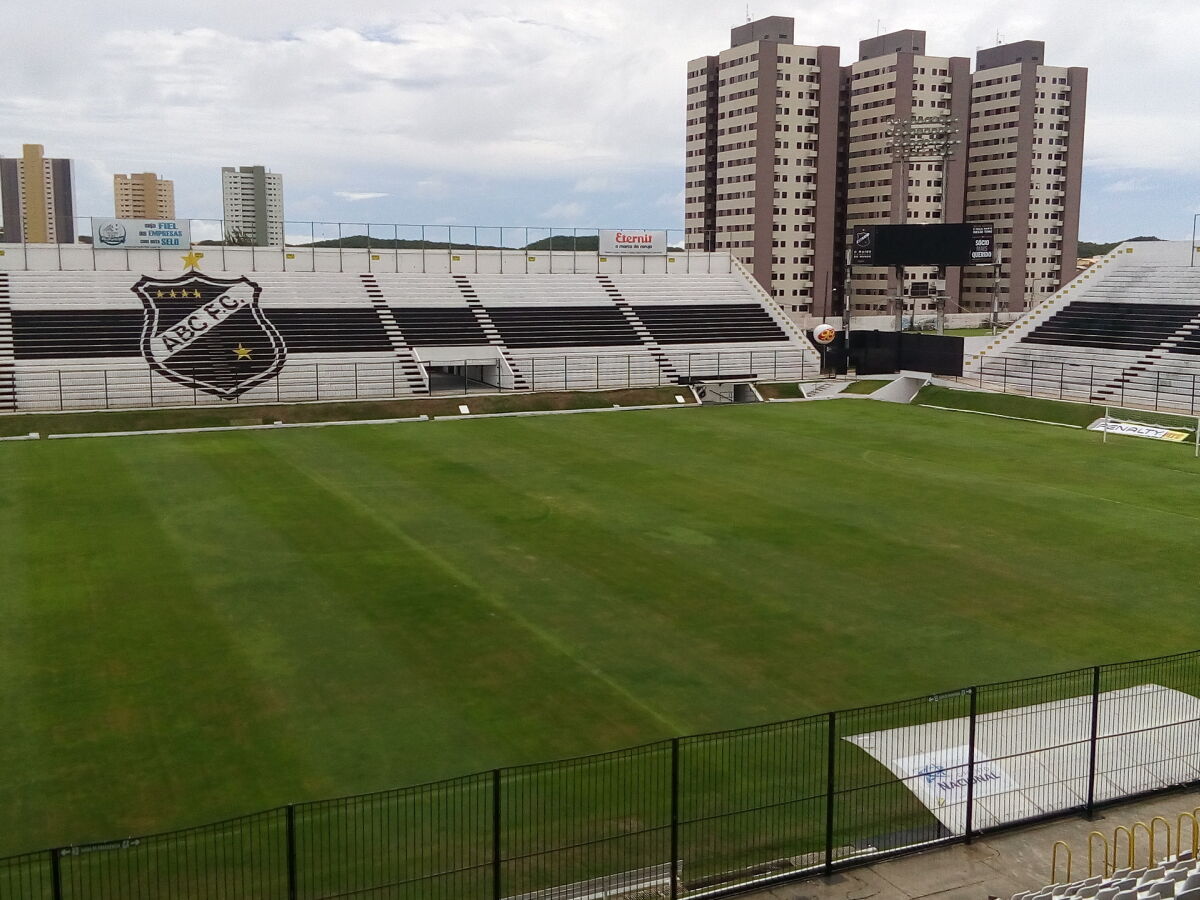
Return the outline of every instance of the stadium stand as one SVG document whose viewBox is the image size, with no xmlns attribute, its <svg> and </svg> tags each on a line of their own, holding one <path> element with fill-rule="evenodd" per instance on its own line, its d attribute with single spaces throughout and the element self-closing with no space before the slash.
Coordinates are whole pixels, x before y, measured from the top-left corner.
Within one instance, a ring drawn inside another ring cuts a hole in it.
<svg viewBox="0 0 1200 900">
<path fill-rule="evenodd" d="M 1069 900 L 1091 898 L 1098 900 L 1162 900 L 1167 897 L 1182 900 L 1200 900 L 1200 868 L 1193 853 L 1186 851 L 1176 856 L 1144 868 L 1135 869 L 1127 868 L 1118 870 L 1108 875 L 1098 875 L 1066 884 L 1054 884 L 1035 890 L 1014 894 L 1011 900 Z"/>
<path fill-rule="evenodd" d="M 967 364 L 963 374 L 983 386 L 1071 399 L 1164 409 L 1193 413 L 1200 408 L 1200 268 L 1189 266 L 1191 245 L 1183 242 L 1134 242 L 1123 244 L 1014 324 L 1001 337 Z"/>
<path fill-rule="evenodd" d="M 237 401 L 286 402 L 427 395 L 442 381 L 464 385 L 463 372 L 478 390 L 596 389 L 691 383 L 709 376 L 792 381 L 819 372 L 818 354 L 802 333 L 745 274 L 725 262 L 723 271 L 695 273 L 599 273 L 354 272 L 212 271 L 0 271 L 0 410 L 123 408 Z"/>
</svg>

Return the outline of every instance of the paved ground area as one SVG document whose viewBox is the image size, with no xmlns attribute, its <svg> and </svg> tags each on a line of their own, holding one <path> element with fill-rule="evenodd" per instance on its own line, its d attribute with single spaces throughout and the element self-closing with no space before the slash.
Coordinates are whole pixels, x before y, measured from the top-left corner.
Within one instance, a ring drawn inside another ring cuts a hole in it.
<svg viewBox="0 0 1200 900">
<path fill-rule="evenodd" d="M 1200 807 L 1200 791 L 1174 793 L 1142 802 L 1108 808 L 1094 822 L 1078 817 L 978 840 L 971 844 L 938 849 L 839 873 L 829 879 L 818 878 L 743 895 L 752 900 L 898 900 L 933 897 L 946 900 L 985 900 L 990 897 L 1009 898 L 1014 893 L 1039 887 L 1050 883 L 1051 850 L 1056 839 L 1068 842 L 1074 854 L 1073 879 L 1087 878 L 1087 834 L 1096 830 L 1110 836 L 1118 825 L 1132 826 L 1137 821 L 1147 822 L 1155 815 L 1165 816 L 1174 827 L 1177 815 Z M 1139 848 L 1137 865 L 1146 865 L 1145 837 Z M 1192 839 L 1185 827 L 1184 846 Z M 1126 848 L 1122 838 L 1122 856 Z"/>
</svg>

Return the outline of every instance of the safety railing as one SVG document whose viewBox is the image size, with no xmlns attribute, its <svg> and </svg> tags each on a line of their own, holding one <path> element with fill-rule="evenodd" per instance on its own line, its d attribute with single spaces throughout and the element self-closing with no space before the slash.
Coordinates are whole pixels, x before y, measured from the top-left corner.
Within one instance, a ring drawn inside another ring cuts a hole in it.
<svg viewBox="0 0 1200 900">
<path fill-rule="evenodd" d="M 614 229 L 593 227 L 450 225 L 326 222 L 286 220 L 261 239 L 248 235 L 221 219 L 176 219 L 187 237 L 177 246 L 151 246 L 133 242 L 108 245 L 93 230 L 93 218 L 75 217 L 72 238 L 63 243 L 0 242 L 0 268 L 11 269 L 125 271 L 146 270 L 150 259 L 163 260 L 159 268 L 175 268 L 177 255 L 193 250 L 204 254 L 210 267 L 238 267 L 250 271 L 370 272 L 439 272 L 456 270 L 471 262 L 477 270 L 541 271 L 538 261 L 558 260 L 554 272 L 574 272 L 573 260 L 579 256 L 579 272 L 595 271 L 582 261 L 583 257 L 595 258 L 601 249 L 600 232 Z M 674 228 L 625 229 L 656 233 L 664 239 L 654 253 L 611 253 L 611 259 L 629 264 L 631 271 L 649 256 L 706 259 L 714 255 L 689 247 L 685 230 Z M 699 269 L 684 265 L 684 272 Z M 664 271 L 679 272 L 679 266 Z"/>
<path fill-rule="evenodd" d="M 220 379 L 222 372 L 175 367 L 172 381 L 139 362 L 123 366 L 40 367 L 24 365 L 10 372 L 11 398 L 0 398 L 16 412 L 116 409 L 394 399 L 486 393 L 610 390 L 660 386 L 723 378 L 769 381 L 798 381 L 819 376 L 820 365 L 812 354 L 799 349 L 727 350 L 675 352 L 658 358 L 646 352 L 622 354 L 562 354 L 513 351 L 513 356 L 431 360 L 421 365 L 422 375 L 412 376 L 412 364 L 401 361 L 355 362 L 288 362 L 274 378 L 229 399 L 220 399 L 202 386 Z"/>
<path fill-rule="evenodd" d="M 909 850 L 966 841 L 996 828 L 1077 812 L 1093 813 L 1099 805 L 1200 780 L 1200 656 L 1200 652 L 1101 666 L 728 731 L 674 738 L 592 756 L 485 771 L 431 784 L 287 806 L 192 829 L 53 848 L 0 859 L 1 900 L 102 900 L 143 897 L 309 900 L 368 896 L 438 900 L 548 900 L 570 897 L 699 898 L 855 865 Z M 1157 819 L 1146 825 L 1151 856 L 1173 840 Z M 1102 853 L 1106 870 L 1119 862 L 1118 834 Z M 1173 832 L 1177 851 L 1184 831 L 1182 823 Z"/>
<path fill-rule="evenodd" d="M 963 380 L 983 388 L 1038 397 L 1176 412 L 1195 415 L 1200 408 L 1200 356 L 1181 355 L 1179 361 L 1161 360 L 1152 364 L 1108 365 L 1083 362 L 1076 363 L 1010 356 L 996 358 L 980 357 L 965 371 Z"/>
</svg>

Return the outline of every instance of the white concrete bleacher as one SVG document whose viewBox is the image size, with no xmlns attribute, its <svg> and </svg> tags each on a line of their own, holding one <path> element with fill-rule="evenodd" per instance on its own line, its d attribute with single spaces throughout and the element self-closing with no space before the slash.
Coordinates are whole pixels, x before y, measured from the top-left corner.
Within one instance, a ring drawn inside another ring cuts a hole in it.
<svg viewBox="0 0 1200 900">
<path fill-rule="evenodd" d="M 1082 401 L 1192 413 L 1200 412 L 1200 267 L 1192 267 L 1192 246 L 1185 242 L 1126 242 L 1025 316 L 965 366 L 964 376 L 986 387 Z"/>
<path fill-rule="evenodd" d="M 1125 868 L 1106 875 L 1098 875 L 1070 883 L 1049 885 L 1039 889 L 1014 894 L 1010 900 L 1090 900 L 1162 900 L 1169 897 L 1181 900 L 1200 900 L 1200 867 L 1193 853 L 1186 851 L 1174 857 L 1145 868 Z"/>
<path fill-rule="evenodd" d="M 195 370 L 213 366 L 229 378 L 241 377 L 236 329 L 228 347 L 214 345 L 188 370 L 167 375 L 147 363 L 143 337 L 144 305 L 134 287 L 143 279 L 167 289 L 165 303 L 187 271 L 0 271 L 0 410 L 125 408 L 231 402 L 275 402 L 416 396 L 428 393 L 435 371 L 469 368 L 484 388 L 528 390 L 596 389 L 680 383 L 710 375 L 795 379 L 816 374 L 820 361 L 803 334 L 744 273 L 727 264 L 710 266 L 711 273 L 582 274 L 438 272 L 312 272 L 205 270 L 204 301 L 224 282 L 244 278 L 259 290 L 258 305 L 287 356 L 275 373 L 265 371 L 272 350 L 244 342 L 262 377 L 221 396 L 207 390 Z M 165 317 L 176 319 L 187 302 L 180 300 Z M 246 312 L 244 326 L 256 334 Z"/>
<path fill-rule="evenodd" d="M 186 385 L 151 370 L 142 354 L 143 305 L 132 289 L 141 276 L 133 272 L 9 272 L 14 386 L 13 408 L 20 410 L 117 408 L 188 405 L 218 401 L 199 387 Z M 236 396 L 236 402 L 293 402 L 306 400 L 381 397 L 413 392 L 366 293 L 351 276 L 256 273 L 252 279 L 261 288 L 260 309 L 284 337 L 287 359 L 278 374 Z M 158 272 L 146 276 L 161 282 L 174 281 L 181 273 Z M 237 365 L 231 346 L 229 364 Z"/>
<path fill-rule="evenodd" d="M 683 379 L 742 376 L 771 381 L 795 381 L 820 374 L 820 359 L 798 327 L 780 311 L 755 282 L 738 271 L 726 276 L 685 275 L 677 276 L 612 276 L 614 284 Z M 683 292 L 688 302 L 682 306 L 675 300 Z"/>
</svg>

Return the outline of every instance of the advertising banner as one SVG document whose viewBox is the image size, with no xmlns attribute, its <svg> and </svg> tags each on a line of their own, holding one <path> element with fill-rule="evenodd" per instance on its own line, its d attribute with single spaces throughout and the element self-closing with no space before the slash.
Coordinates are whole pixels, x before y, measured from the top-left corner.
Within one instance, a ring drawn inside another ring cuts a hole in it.
<svg viewBox="0 0 1200 900">
<path fill-rule="evenodd" d="M 167 249 L 191 248 L 190 222 L 185 220 L 160 220 L 101 218 L 92 217 L 93 246 L 97 249 Z"/>
<path fill-rule="evenodd" d="M 900 758 L 895 761 L 895 767 L 905 779 L 906 786 L 931 810 L 966 803 L 969 783 L 974 782 L 973 796 L 979 798 L 1016 790 L 1019 786 L 1000 763 L 993 761 L 977 751 L 974 759 L 973 778 L 968 777 L 971 773 L 969 746 L 962 745 Z"/>
<path fill-rule="evenodd" d="M 1089 430 L 1119 435 L 1139 437 L 1176 442 L 1183 442 L 1190 436 L 1188 431 L 1113 419 L 1100 418 L 1088 425 Z"/>
<path fill-rule="evenodd" d="M 667 232 L 660 230 L 600 230 L 599 235 L 599 255 L 665 255 L 667 251 Z"/>
</svg>

